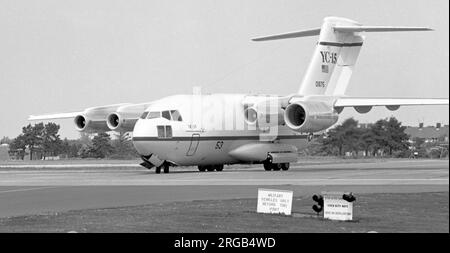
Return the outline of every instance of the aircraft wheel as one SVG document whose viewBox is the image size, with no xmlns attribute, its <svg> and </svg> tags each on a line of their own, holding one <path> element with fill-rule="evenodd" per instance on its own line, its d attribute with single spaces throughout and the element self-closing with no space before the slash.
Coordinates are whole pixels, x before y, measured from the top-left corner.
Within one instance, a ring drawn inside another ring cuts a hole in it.
<svg viewBox="0 0 450 253">
<path fill-rule="evenodd" d="M 289 163 L 283 163 L 281 164 L 281 168 L 283 171 L 287 171 L 289 169 L 290 165 Z"/>
<path fill-rule="evenodd" d="M 155 168 L 155 172 L 156 174 L 160 174 L 161 172 L 161 166 Z"/>
<path fill-rule="evenodd" d="M 170 168 L 169 164 L 164 164 L 163 167 L 164 173 L 167 173 L 165 174 L 169 173 L 169 168 Z"/>
<path fill-rule="evenodd" d="M 199 165 L 198 168 L 199 171 L 201 172 L 205 172 L 206 171 L 206 167 L 204 166 Z"/>
<path fill-rule="evenodd" d="M 271 171 L 272 169 L 272 164 L 268 162 L 264 162 L 263 165 L 265 170 L 267 171 Z"/>
<path fill-rule="evenodd" d="M 211 165 L 207 165 L 209 166 L 206 166 L 206 170 L 209 172 L 211 172 L 215 170 L 215 166 Z"/>
<path fill-rule="evenodd" d="M 216 171 L 221 172 L 219 171 L 223 171 L 224 165 L 216 165 L 214 166 Z"/>
<path fill-rule="evenodd" d="M 282 165 L 279 163 L 275 163 L 277 164 L 272 164 L 272 167 L 274 171 L 278 171 L 282 169 Z"/>
</svg>

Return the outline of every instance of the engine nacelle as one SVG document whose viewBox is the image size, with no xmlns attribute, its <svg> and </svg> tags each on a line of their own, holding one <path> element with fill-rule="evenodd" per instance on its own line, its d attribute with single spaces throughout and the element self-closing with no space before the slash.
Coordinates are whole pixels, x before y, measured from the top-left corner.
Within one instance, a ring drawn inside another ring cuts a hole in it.
<svg viewBox="0 0 450 253">
<path fill-rule="evenodd" d="M 113 131 L 121 131 L 126 132 L 133 131 L 134 126 L 138 119 L 135 115 L 131 115 L 127 116 L 126 114 L 114 112 L 114 113 L 109 114 L 106 119 L 106 122 L 109 129 Z"/>
<path fill-rule="evenodd" d="M 246 123 L 250 125 L 256 125 L 261 128 L 271 127 L 284 124 L 284 114 L 283 110 L 280 105 L 276 104 L 271 105 L 266 103 L 261 103 L 254 106 L 248 108 L 244 111 Z"/>
<path fill-rule="evenodd" d="M 318 101 L 304 101 L 300 102 L 296 102 L 291 104 L 286 107 L 284 115 L 284 120 L 287 126 L 293 130 L 299 132 L 308 132 L 306 133 L 316 132 L 327 129 L 333 125 L 338 121 L 338 112 L 334 110 L 335 109 L 326 102 Z"/>
<path fill-rule="evenodd" d="M 76 129 L 81 132 L 103 132 L 110 131 L 104 119 L 96 119 L 89 117 L 85 115 L 79 115 L 74 118 L 74 122 L 76 126 Z"/>
</svg>

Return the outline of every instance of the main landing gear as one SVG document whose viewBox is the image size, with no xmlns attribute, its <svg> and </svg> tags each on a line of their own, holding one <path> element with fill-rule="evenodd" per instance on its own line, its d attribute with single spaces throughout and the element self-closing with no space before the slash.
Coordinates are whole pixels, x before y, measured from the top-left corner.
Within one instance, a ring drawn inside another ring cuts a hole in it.
<svg viewBox="0 0 450 253">
<path fill-rule="evenodd" d="M 222 165 L 199 165 L 198 168 L 199 171 L 202 172 L 209 171 L 207 172 L 218 171 L 222 171 L 224 167 L 223 163 Z"/>
<path fill-rule="evenodd" d="M 281 171 L 279 170 L 287 171 L 289 168 L 290 164 L 288 163 L 273 163 L 266 161 L 263 164 L 265 170 L 268 171 L 274 170 L 275 171 Z"/>
</svg>

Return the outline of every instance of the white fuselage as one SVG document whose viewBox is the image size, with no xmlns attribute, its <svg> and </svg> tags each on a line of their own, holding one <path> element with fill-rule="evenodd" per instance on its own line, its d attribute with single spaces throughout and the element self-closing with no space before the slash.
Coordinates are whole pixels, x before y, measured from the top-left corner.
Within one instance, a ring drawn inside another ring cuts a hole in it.
<svg viewBox="0 0 450 253">
<path fill-rule="evenodd" d="M 250 106 L 257 102 L 267 98 L 267 96 L 259 95 L 229 94 L 216 94 L 212 95 L 179 95 L 167 97 L 154 102 L 149 106 L 144 114 L 145 118 L 141 118 L 136 122 L 133 132 L 133 143 L 139 154 L 146 156 L 155 154 L 159 159 L 167 161 L 177 165 L 198 165 L 227 164 L 247 162 L 260 162 L 266 158 L 268 152 L 292 152 L 307 144 L 307 134 L 300 134 L 283 125 L 276 128 L 276 133 L 262 131 L 255 126 L 251 126 L 245 123 L 244 111 L 246 107 Z M 247 153 L 243 152 L 233 155 L 233 151 L 244 145 L 261 144 Z M 162 114 L 167 110 L 182 118 L 164 118 Z M 160 117 L 155 116 L 159 112 L 161 113 Z"/>
</svg>

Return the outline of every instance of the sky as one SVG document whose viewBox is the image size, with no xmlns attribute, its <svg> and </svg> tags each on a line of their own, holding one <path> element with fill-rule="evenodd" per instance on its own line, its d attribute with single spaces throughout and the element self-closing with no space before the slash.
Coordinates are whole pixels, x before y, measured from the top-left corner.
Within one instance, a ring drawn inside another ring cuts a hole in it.
<svg viewBox="0 0 450 253">
<path fill-rule="evenodd" d="M 351 96 L 449 98 L 449 2 L 445 0 L 380 0 L 376 1 L 346 0 L 341 1 L 269 0 L 197 0 L 193 1 L 169 0 L 125 0 L 121 1 L 107 0 L 39 0 L 0 0 L 0 136 L 17 137 L 30 114 L 81 111 L 88 107 L 126 102 L 136 103 L 152 101 L 170 95 L 192 93 L 192 87 L 201 86 L 204 93 L 257 93 L 287 95 L 297 91 L 312 55 L 318 37 L 302 38 L 260 43 L 250 41 L 253 37 L 320 27 L 325 16 L 340 16 L 356 20 L 365 25 L 427 26 L 433 28 L 434 32 L 396 33 L 368 33 L 346 94 Z M 426 125 L 449 124 L 448 106 L 409 106 L 392 113 L 383 107 L 375 108 L 367 114 L 359 114 L 349 107 L 340 116 L 340 120 L 353 117 L 364 124 L 395 115 L 404 125 L 417 125 L 422 121 Z M 70 119 L 56 121 L 61 125 L 61 137 L 75 138 L 79 135 Z"/>
</svg>

